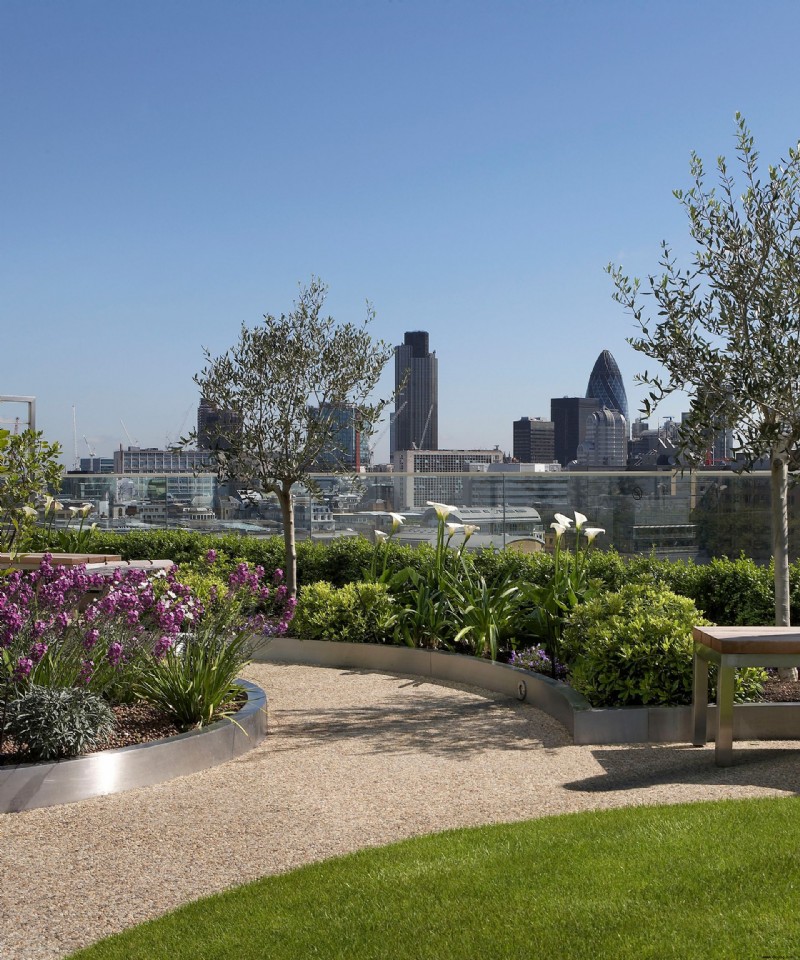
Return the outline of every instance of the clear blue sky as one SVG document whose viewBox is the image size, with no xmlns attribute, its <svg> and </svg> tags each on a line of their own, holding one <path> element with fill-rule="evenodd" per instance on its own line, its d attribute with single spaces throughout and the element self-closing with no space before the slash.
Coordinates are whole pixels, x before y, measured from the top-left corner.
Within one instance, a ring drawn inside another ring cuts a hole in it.
<svg viewBox="0 0 800 960">
<path fill-rule="evenodd" d="M 36 394 L 40 427 L 72 457 L 72 404 L 76 405 L 80 456 L 86 456 L 84 433 L 102 455 L 126 440 L 119 419 L 142 445 L 159 445 L 193 422 L 203 345 L 218 354 L 235 341 L 240 324 L 289 309 L 300 283 L 316 273 L 330 285 L 329 311 L 340 319 L 361 319 L 367 297 L 377 309 L 374 335 L 399 344 L 405 330 L 426 329 L 439 358 L 440 447 L 511 445 L 511 423 L 522 415 L 548 417 L 551 396 L 583 395 L 595 357 L 607 347 L 621 366 L 633 411 L 643 395 L 632 379 L 648 364 L 625 344 L 633 323 L 614 302 L 604 266 L 611 259 L 639 276 L 655 268 L 661 239 L 686 252 L 687 227 L 671 189 L 688 184 L 688 158 L 692 148 L 711 163 L 719 153 L 732 154 L 735 110 L 747 116 L 765 160 L 773 163 L 800 137 L 800 78 L 797 68 L 800 4 L 765 0 L 526 2 L 157 0 L 0 0 L 0 318 L 0 394 Z"/>
</svg>

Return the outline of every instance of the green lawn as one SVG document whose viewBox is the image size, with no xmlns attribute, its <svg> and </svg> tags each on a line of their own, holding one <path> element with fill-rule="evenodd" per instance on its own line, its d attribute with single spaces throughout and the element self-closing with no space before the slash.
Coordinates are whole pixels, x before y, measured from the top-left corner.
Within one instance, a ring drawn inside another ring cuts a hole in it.
<svg viewBox="0 0 800 960">
<path fill-rule="evenodd" d="M 301 960 L 319 958 L 394 960 L 467 960 L 489 958 L 632 958 L 800 958 L 800 805 L 795 797 L 661 807 L 629 808 L 444 833 L 358 853 L 266 879 L 193 904 L 73 955 L 84 960 Z"/>
</svg>

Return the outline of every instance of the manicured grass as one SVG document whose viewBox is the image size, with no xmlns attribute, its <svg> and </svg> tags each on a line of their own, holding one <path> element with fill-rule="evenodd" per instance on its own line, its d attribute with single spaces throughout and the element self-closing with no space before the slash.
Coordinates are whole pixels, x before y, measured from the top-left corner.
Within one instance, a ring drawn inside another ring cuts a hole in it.
<svg viewBox="0 0 800 960">
<path fill-rule="evenodd" d="M 305 958 L 340 958 L 350 960 L 467 960 L 471 958 L 613 958 L 619 960 L 800 956 L 800 805 L 795 797 L 662 807 L 630 808 L 445 833 L 366 851 L 263 880 L 193 904 L 73 955 L 84 960 L 298 960 Z"/>
</svg>

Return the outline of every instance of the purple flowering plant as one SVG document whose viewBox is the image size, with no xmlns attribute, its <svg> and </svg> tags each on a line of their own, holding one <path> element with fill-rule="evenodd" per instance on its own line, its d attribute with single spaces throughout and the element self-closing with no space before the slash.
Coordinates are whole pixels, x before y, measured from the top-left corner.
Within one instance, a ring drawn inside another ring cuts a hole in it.
<svg viewBox="0 0 800 960">
<path fill-rule="evenodd" d="M 208 659 L 207 671 L 229 671 L 234 658 L 240 670 L 259 642 L 286 631 L 294 610 L 294 601 L 284 596 L 259 567 L 252 571 L 244 563 L 236 568 L 224 590 L 219 590 L 204 604 L 190 585 L 180 582 L 178 567 L 152 575 L 137 569 L 115 571 L 111 578 L 87 572 L 84 566 L 55 566 L 46 553 L 37 571 L 14 571 L 0 578 L 0 708 L 31 685 L 86 688 L 113 702 L 126 702 L 143 696 L 148 676 L 160 673 L 165 661 L 191 646 L 218 651 L 233 643 L 238 653 L 224 668 Z"/>
</svg>

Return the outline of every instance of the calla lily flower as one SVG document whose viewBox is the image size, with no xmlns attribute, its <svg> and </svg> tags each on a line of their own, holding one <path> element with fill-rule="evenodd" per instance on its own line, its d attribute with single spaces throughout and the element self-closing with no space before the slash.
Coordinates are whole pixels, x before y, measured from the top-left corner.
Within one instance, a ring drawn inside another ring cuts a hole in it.
<svg viewBox="0 0 800 960">
<path fill-rule="evenodd" d="M 93 508 L 93 505 L 89 503 L 83 505 L 80 511 L 83 517 L 87 517 Z"/>
<path fill-rule="evenodd" d="M 581 513 L 575 511 L 575 525 L 576 531 L 580 531 L 585 523 L 587 522 L 587 517 Z"/>
<path fill-rule="evenodd" d="M 450 513 L 454 512 L 457 507 L 431 501 L 427 501 L 427 506 L 433 507 L 439 520 L 446 520 Z"/>
<path fill-rule="evenodd" d="M 555 532 L 556 540 L 559 540 L 561 536 L 565 533 L 569 526 L 558 522 L 553 522 L 550 526 Z M 556 514 L 557 517 L 561 515 Z"/>
<path fill-rule="evenodd" d="M 22 511 L 27 517 L 34 518 L 38 516 L 38 511 L 34 508 L 26 505 L 22 507 Z"/>
<path fill-rule="evenodd" d="M 473 524 L 465 524 L 463 527 L 464 534 L 465 536 L 465 540 L 472 536 L 475 533 L 480 530 L 480 526 Z"/>
<path fill-rule="evenodd" d="M 582 531 L 587 538 L 589 544 L 591 544 L 597 535 L 602 534 L 606 532 L 604 528 L 591 527 L 587 527 Z"/>
<path fill-rule="evenodd" d="M 397 513 L 389 512 L 389 516 L 392 520 L 392 533 L 396 532 L 406 519 L 404 515 Z"/>
<path fill-rule="evenodd" d="M 465 528 L 465 524 L 454 522 L 450 522 L 446 524 L 446 525 L 450 538 L 457 532 Z"/>
<path fill-rule="evenodd" d="M 74 517 L 81 513 L 81 508 L 75 507 L 76 506 L 71 506 L 70 508 L 69 506 L 69 511 L 72 517 Z"/>
<path fill-rule="evenodd" d="M 53 505 L 55 499 L 50 495 L 46 495 L 44 499 L 44 514 L 46 515 Z"/>
<path fill-rule="evenodd" d="M 383 531 L 379 530 L 375 530 L 374 533 L 376 543 L 380 543 L 385 542 L 389 539 L 388 534 Z"/>
<path fill-rule="evenodd" d="M 566 530 L 570 528 L 573 522 L 572 519 L 560 513 L 555 513 L 554 518 L 557 524 L 561 526 Z M 551 526 L 555 526 L 552 523 Z"/>
</svg>

